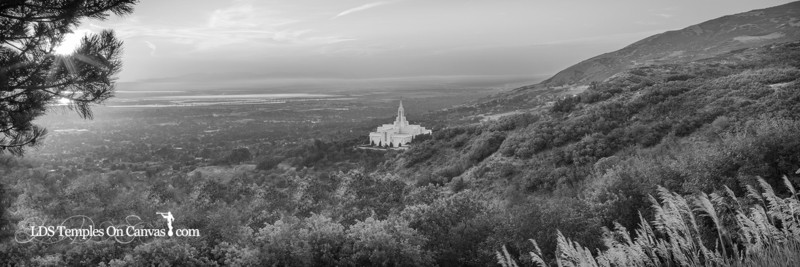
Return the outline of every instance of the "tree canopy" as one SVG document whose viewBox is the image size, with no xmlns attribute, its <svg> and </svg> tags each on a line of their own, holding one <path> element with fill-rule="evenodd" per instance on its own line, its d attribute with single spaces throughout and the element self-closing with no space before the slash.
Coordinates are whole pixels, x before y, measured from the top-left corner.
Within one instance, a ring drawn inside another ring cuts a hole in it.
<svg viewBox="0 0 800 267">
<path fill-rule="evenodd" d="M 0 153 L 23 154 L 24 147 L 35 145 L 47 131 L 31 122 L 43 114 L 52 106 L 61 105 L 76 111 L 82 118 L 92 118 L 90 105 L 102 102 L 113 95 L 115 76 L 121 69 L 122 43 L 111 30 L 82 37 L 79 46 L 72 51 L 55 53 L 67 35 L 71 34 L 83 19 L 104 19 L 112 14 L 123 15 L 131 13 L 138 0 L 50 0 L 42 1 L 7 0 L 0 2 Z"/>
</svg>

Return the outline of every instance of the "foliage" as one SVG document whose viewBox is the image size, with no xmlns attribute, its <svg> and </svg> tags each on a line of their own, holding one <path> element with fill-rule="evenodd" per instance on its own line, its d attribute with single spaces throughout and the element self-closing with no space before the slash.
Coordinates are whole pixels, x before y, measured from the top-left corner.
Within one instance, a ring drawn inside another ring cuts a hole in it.
<svg viewBox="0 0 800 267">
<path fill-rule="evenodd" d="M 409 219 L 411 227 L 427 238 L 428 242 L 424 248 L 428 251 L 432 252 L 437 264 L 443 266 L 483 266 L 488 264 L 492 253 L 491 247 L 483 242 L 493 234 L 496 223 L 490 218 L 495 211 L 486 201 L 480 193 L 469 190 L 465 190 L 447 197 L 439 198 L 428 204 L 409 206 L 402 212 L 402 216 Z"/>
<path fill-rule="evenodd" d="M 499 132 L 491 132 L 490 134 L 483 136 L 475 142 L 466 156 L 467 159 L 474 164 L 480 162 L 495 152 L 500 146 L 505 139 L 505 135 Z"/>
<path fill-rule="evenodd" d="M 347 228 L 325 216 L 319 215 L 314 215 L 301 221 L 295 218 L 284 218 L 261 229 L 257 235 L 256 240 L 259 247 L 260 265 L 319 266 L 363 266 L 367 265 L 396 266 L 423 266 L 430 265 L 431 260 L 429 255 L 421 247 L 425 240 L 415 230 L 408 227 L 407 223 L 398 218 L 392 218 L 385 220 L 376 220 L 372 216 L 363 221 L 359 221 Z"/>
<path fill-rule="evenodd" d="M 121 259 L 115 259 L 110 261 L 108 265 L 102 264 L 99 266 L 149 266 L 153 265 L 164 266 L 208 266 L 213 263 L 207 258 L 201 255 L 199 251 L 195 248 L 186 243 L 180 242 L 171 239 L 169 240 L 158 240 L 137 246 L 131 253 L 127 254 Z"/>
<path fill-rule="evenodd" d="M 800 200 L 792 183 L 784 176 L 783 183 L 792 194 L 786 197 L 777 196 L 771 185 L 761 178 L 757 180 L 760 192 L 748 185 L 748 196 L 739 199 L 727 186 L 721 192 L 708 195 L 704 193 L 685 197 L 660 187 L 658 193 L 660 201 L 650 197 L 656 218 L 650 223 L 642 216 L 634 238 L 624 226 L 616 223 L 613 230 L 604 229 L 603 239 L 606 249 L 594 255 L 590 250 L 558 233 L 558 244 L 556 261 L 559 266 L 769 266 L 787 265 L 800 254 L 799 240 L 800 226 L 797 221 L 800 216 Z M 517 266 L 513 258 L 504 247 L 502 252 L 497 252 L 498 261 L 505 266 Z M 544 258 L 537 245 L 537 250 L 530 253 L 535 260 Z"/>
<path fill-rule="evenodd" d="M 113 93 L 114 75 L 120 71 L 122 64 L 120 59 L 122 44 L 111 31 L 104 31 L 100 34 L 83 37 L 80 47 L 68 55 L 59 55 L 54 53 L 56 48 L 83 18 L 103 19 L 112 14 L 122 15 L 131 13 L 137 0 L 94 1 L 75 0 L 65 1 L 39 1 L 35 3 L 18 1 L 4 1 L 0 6 L 0 53 L 0 116 L 0 132 L 4 136 L 0 140 L 0 152 L 6 152 L 17 155 L 21 155 L 25 146 L 35 145 L 45 133 L 44 129 L 32 124 L 33 120 L 44 114 L 48 107 L 61 99 L 69 99 L 69 108 L 77 110 L 80 116 L 91 118 L 90 104 L 98 103 L 110 97 Z"/>
<path fill-rule="evenodd" d="M 188 239 L 141 238 L 127 245 L 95 243 L 84 246 L 39 244 L 19 245 L 0 240 L 0 265 L 122 265 L 150 259 L 146 264 L 259 266 L 264 265 L 330 265 L 334 266 L 401 265 L 483 266 L 492 265 L 524 265 L 581 262 L 652 262 L 652 254 L 662 263 L 672 261 L 731 264 L 738 254 L 742 264 L 770 262 L 773 258 L 791 260 L 794 246 L 776 247 L 754 237 L 762 235 L 781 236 L 772 230 L 794 225 L 794 218 L 786 217 L 784 223 L 768 198 L 751 188 L 766 188 L 750 177 L 760 176 L 770 186 L 784 183 L 781 175 L 800 168 L 800 131 L 798 73 L 800 45 L 785 44 L 750 50 L 684 65 L 655 65 L 639 68 L 595 84 L 573 97 L 569 111 L 555 111 L 535 106 L 498 119 L 438 129 L 428 140 L 418 139 L 406 152 L 357 149 L 362 140 L 338 137 L 346 131 L 321 131 L 331 126 L 279 129 L 280 138 L 251 138 L 265 135 L 246 124 L 233 132 L 189 140 L 185 136 L 204 129 L 187 126 L 182 134 L 147 146 L 155 137 L 150 136 L 124 146 L 114 133 L 109 141 L 90 140 L 104 135 L 70 135 L 71 140 L 94 145 L 72 157 L 0 158 L 0 172 L 9 231 L 22 229 L 36 218 L 50 223 L 78 213 L 100 221 L 118 221 L 134 213 L 160 229 L 167 226 L 154 212 L 172 211 L 176 227 L 200 229 L 201 237 Z M 768 232 L 740 231 L 738 212 L 756 224 L 751 207 L 761 206 L 772 225 Z M 653 218 L 661 223 L 647 224 L 653 235 L 630 233 L 644 218 Z M 640 236 L 663 241 L 649 252 L 635 242 Z M 782 186 L 773 193 L 784 198 L 793 192 Z M 524 98 L 512 100 L 520 104 L 549 102 Z M 650 194 L 663 197 L 658 206 L 650 205 Z M 673 246 L 672 240 L 686 242 L 686 247 Z M 700 192 L 714 191 L 705 202 Z M 130 127 L 119 132 L 143 133 Z M 732 198 L 746 193 L 757 197 Z M 137 148 L 136 153 L 118 152 Z"/>
<path fill-rule="evenodd" d="M 418 234 L 416 230 L 408 226 L 408 223 L 398 218 L 392 218 L 382 221 L 370 217 L 363 221 L 357 223 L 350 227 L 347 232 L 347 237 L 353 240 L 354 244 L 352 250 L 354 253 L 351 257 L 351 262 L 358 266 L 429 266 L 432 262 L 428 252 L 421 247 L 425 244 L 426 239 Z"/>
<path fill-rule="evenodd" d="M 231 151 L 231 152 L 227 157 L 227 159 L 228 163 L 232 164 L 236 164 L 240 163 L 244 161 L 248 161 L 252 159 L 252 155 L 248 149 L 246 148 L 238 148 Z"/>
<path fill-rule="evenodd" d="M 282 158 L 273 156 L 268 156 L 270 157 L 263 157 L 265 158 L 258 159 L 256 169 L 261 170 L 270 170 L 276 167 L 281 163 L 283 159 Z"/>
</svg>

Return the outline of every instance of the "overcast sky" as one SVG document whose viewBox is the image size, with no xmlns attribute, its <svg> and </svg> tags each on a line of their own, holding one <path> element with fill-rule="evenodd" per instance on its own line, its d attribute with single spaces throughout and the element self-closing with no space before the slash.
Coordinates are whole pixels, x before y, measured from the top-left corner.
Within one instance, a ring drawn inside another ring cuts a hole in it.
<svg viewBox="0 0 800 267">
<path fill-rule="evenodd" d="M 143 0 L 129 16 L 102 21 L 87 21 L 80 26 L 83 31 L 114 29 L 125 42 L 124 68 L 119 81 L 140 83 L 157 79 L 174 81 L 204 79 L 236 82 L 241 80 L 402 78 L 420 76 L 532 76 L 550 75 L 579 61 L 601 53 L 613 51 L 652 34 L 678 29 L 725 15 L 773 6 L 789 2 L 776 0 L 616 0 L 612 1 L 582 0 L 330 0 Z"/>
</svg>

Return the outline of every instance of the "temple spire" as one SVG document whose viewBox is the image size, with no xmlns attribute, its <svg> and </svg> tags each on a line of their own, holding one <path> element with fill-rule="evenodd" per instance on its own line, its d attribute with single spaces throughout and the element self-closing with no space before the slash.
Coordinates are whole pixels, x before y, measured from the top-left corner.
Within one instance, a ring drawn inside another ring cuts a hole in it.
<svg viewBox="0 0 800 267">
<path fill-rule="evenodd" d="M 394 124 L 398 132 L 403 133 L 404 131 L 404 127 L 408 125 L 404 112 L 404 108 L 402 104 L 402 100 L 401 100 L 398 108 L 397 115 L 396 119 Z"/>
<path fill-rule="evenodd" d="M 400 100 L 400 107 L 397 108 L 397 118 L 394 119 L 395 124 L 399 125 L 397 126 L 402 126 L 406 121 L 406 111 L 403 107 L 403 102 L 404 101 Z"/>
<path fill-rule="evenodd" d="M 405 112 L 402 100 L 400 100 L 397 112 L 397 116 L 393 124 L 385 124 L 377 128 L 376 132 L 371 132 L 369 137 L 370 139 L 370 143 L 380 146 L 384 146 L 403 147 L 409 144 L 415 136 L 422 134 L 430 134 L 431 130 L 426 129 L 419 125 L 410 125 L 405 116 Z"/>
<path fill-rule="evenodd" d="M 398 110 L 398 120 L 400 120 L 405 121 L 404 110 L 403 104 L 401 99 L 400 102 Z"/>
</svg>

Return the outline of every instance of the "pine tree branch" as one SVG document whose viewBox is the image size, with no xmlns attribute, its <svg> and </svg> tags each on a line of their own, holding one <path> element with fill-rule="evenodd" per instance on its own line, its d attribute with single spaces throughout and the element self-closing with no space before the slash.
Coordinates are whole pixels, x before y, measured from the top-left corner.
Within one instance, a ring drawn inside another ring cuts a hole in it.
<svg viewBox="0 0 800 267">
<path fill-rule="evenodd" d="M 85 36 L 74 62 L 64 62 L 67 66 L 67 70 L 61 67 L 61 59 L 53 57 L 53 52 L 57 44 L 84 18 L 106 19 L 110 14 L 122 15 L 131 13 L 133 5 L 139 0 L 49 0 L 37 1 L 15 0 L 0 0 L 0 53 L 0 61 L 4 62 L 0 70 L 0 115 L 0 152 L 22 155 L 23 147 L 33 145 L 45 134 L 45 130 L 31 124 L 31 121 L 44 114 L 53 99 L 64 98 L 71 100 L 70 109 L 77 110 L 81 118 L 92 118 L 90 104 L 99 103 L 112 95 L 114 76 L 122 65 L 119 59 L 122 42 L 116 39 L 113 32 L 108 31 L 95 35 Z"/>
</svg>

